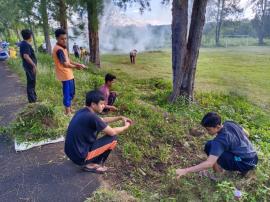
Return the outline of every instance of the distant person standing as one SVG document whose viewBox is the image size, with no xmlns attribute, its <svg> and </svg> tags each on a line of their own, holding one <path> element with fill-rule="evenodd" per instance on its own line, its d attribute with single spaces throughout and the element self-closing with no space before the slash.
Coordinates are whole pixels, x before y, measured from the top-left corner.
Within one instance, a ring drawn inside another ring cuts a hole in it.
<svg viewBox="0 0 270 202">
<path fill-rule="evenodd" d="M 79 58 L 80 56 L 79 51 L 79 47 L 75 42 L 73 46 L 73 51 L 76 58 Z"/>
<path fill-rule="evenodd" d="M 80 60 L 83 60 L 84 62 L 86 54 L 86 49 L 82 47 L 80 47 Z"/>
<path fill-rule="evenodd" d="M 131 51 L 130 54 L 130 60 L 131 64 L 135 64 L 136 60 L 137 50 L 135 49 Z"/>
<path fill-rule="evenodd" d="M 24 71 L 25 71 L 27 80 L 27 95 L 29 103 L 33 103 L 36 102 L 37 98 L 36 91 L 35 93 L 36 80 L 36 76 L 37 60 L 33 49 L 31 45 L 32 39 L 32 33 L 30 30 L 26 29 L 25 29 L 21 31 L 21 34 L 23 38 L 23 40 L 20 44 L 20 54 L 22 59 Z"/>
<path fill-rule="evenodd" d="M 90 54 L 87 50 L 85 53 L 84 63 L 87 64 L 85 65 L 89 64 L 90 60 Z"/>
<path fill-rule="evenodd" d="M 62 82 L 63 102 L 63 103 L 65 107 L 65 114 L 69 116 L 71 115 L 72 111 L 71 109 L 72 101 L 75 95 L 75 83 L 74 79 L 73 70 L 75 68 L 79 70 L 85 68 L 85 65 L 74 62 L 70 60 L 67 49 L 66 45 L 67 41 L 67 36 L 65 30 L 61 29 L 57 29 L 55 32 L 55 35 L 57 42 L 53 49 L 53 54 L 52 54 L 55 65 L 55 70 L 57 79 Z"/>
</svg>

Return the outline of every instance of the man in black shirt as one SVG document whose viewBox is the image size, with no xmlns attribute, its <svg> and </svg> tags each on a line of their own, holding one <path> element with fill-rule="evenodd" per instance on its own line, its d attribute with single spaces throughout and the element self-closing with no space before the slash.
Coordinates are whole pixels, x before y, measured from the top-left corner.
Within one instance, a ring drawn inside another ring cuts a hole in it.
<svg viewBox="0 0 270 202">
<path fill-rule="evenodd" d="M 116 147 L 117 141 L 117 135 L 123 132 L 129 128 L 132 122 L 131 120 L 127 118 L 122 116 L 114 117 L 104 117 L 102 118 L 98 117 L 96 113 L 101 113 L 105 106 L 105 99 L 103 95 L 100 91 L 89 91 L 86 96 L 86 107 L 76 112 L 70 123 L 68 127 L 65 143 L 65 153 L 75 164 L 83 166 L 83 170 L 85 171 L 97 173 L 104 173 L 108 169 L 103 165 L 112 150 Z M 106 124 L 116 122 L 122 120 L 124 125 L 125 126 L 113 128 Z M 97 138 L 99 132 L 103 132 L 106 134 L 104 136 L 98 139 Z"/>
<path fill-rule="evenodd" d="M 36 80 L 36 74 L 37 60 L 33 49 L 31 45 L 32 39 L 32 33 L 30 30 L 26 29 L 21 31 L 21 34 L 24 40 L 20 43 L 20 54 L 22 59 L 23 65 L 23 67 L 25 71 L 27 79 L 27 94 L 29 103 L 33 103 L 36 102 L 37 98 L 35 90 Z"/>
</svg>

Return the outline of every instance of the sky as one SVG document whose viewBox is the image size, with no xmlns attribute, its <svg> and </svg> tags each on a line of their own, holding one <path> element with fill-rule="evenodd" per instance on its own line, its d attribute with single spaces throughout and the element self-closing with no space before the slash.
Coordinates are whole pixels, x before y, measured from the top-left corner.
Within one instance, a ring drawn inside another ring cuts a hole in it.
<svg viewBox="0 0 270 202">
<path fill-rule="evenodd" d="M 171 3 L 168 5 L 161 5 L 161 1 L 159 0 L 151 0 L 151 11 L 147 11 L 147 10 L 141 15 L 139 10 L 139 6 L 134 6 L 128 7 L 126 11 L 122 11 L 128 18 L 132 18 L 135 21 L 143 22 L 147 24 L 158 25 L 167 24 L 171 24 Z M 249 19 L 253 17 L 253 14 L 251 9 L 249 6 L 249 0 L 241 0 L 241 7 L 245 9 L 244 10 L 243 18 L 249 18 Z"/>
</svg>

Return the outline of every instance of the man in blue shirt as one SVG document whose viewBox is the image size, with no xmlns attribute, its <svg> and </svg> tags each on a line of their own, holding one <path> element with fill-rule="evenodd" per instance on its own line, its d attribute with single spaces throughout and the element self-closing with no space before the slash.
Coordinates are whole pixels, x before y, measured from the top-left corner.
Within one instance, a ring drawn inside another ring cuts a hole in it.
<svg viewBox="0 0 270 202">
<path fill-rule="evenodd" d="M 65 152 L 68 157 L 76 164 L 82 166 L 84 171 L 92 172 L 97 173 L 103 173 L 107 171 L 107 168 L 103 165 L 112 150 L 116 147 L 117 141 L 117 135 L 123 132 L 129 128 L 131 124 L 131 120 L 127 118 L 122 116 L 112 117 L 105 117 L 101 118 L 96 114 L 102 112 L 105 106 L 105 99 L 102 93 L 96 90 L 88 92 L 86 96 L 86 106 L 78 111 L 76 113 L 72 119 L 68 127 L 67 132 L 65 143 Z M 113 127 L 113 128 L 108 125 L 110 123 L 116 122 L 119 121 L 123 121 L 123 126 L 119 127 Z M 103 137 L 97 138 L 100 132 L 106 133 Z"/>
<path fill-rule="evenodd" d="M 29 103 L 33 103 L 36 102 L 37 98 L 36 91 L 35 93 L 36 80 L 36 76 L 37 60 L 33 49 L 31 45 L 32 39 L 32 33 L 30 30 L 26 29 L 21 31 L 21 34 L 24 40 L 20 43 L 20 55 L 22 59 L 23 65 L 23 67 L 25 71 L 27 79 L 27 94 Z"/>
<path fill-rule="evenodd" d="M 176 169 L 177 178 L 192 172 L 197 172 L 205 170 L 212 167 L 215 172 L 222 172 L 224 169 L 230 171 L 238 171 L 244 175 L 250 170 L 256 167 L 258 160 L 257 154 L 247 136 L 247 132 L 239 125 L 236 123 L 231 121 L 227 121 L 221 124 L 221 118 L 218 114 L 214 112 L 210 112 L 204 116 L 201 123 L 206 129 L 210 135 L 216 135 L 214 139 L 207 142 L 205 146 L 205 152 L 208 156 L 207 160 L 195 166 L 183 169 Z"/>
</svg>

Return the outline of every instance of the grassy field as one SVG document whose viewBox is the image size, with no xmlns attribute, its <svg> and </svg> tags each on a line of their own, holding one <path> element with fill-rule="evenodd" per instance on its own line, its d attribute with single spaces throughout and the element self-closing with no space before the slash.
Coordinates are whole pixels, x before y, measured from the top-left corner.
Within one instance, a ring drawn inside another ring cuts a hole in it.
<svg viewBox="0 0 270 202">
<path fill-rule="evenodd" d="M 270 106 L 270 55 L 270 47 L 238 47 L 234 48 L 219 48 L 211 49 L 205 48 L 201 49 L 198 64 L 196 76 L 196 91 L 219 92 L 234 92 L 240 95 L 249 97 L 247 98 L 252 101 L 263 106 Z M 128 56 L 122 55 L 103 55 L 103 64 L 106 70 L 110 71 L 111 70 L 124 72 L 136 79 L 140 78 L 143 79 L 151 78 L 155 77 L 165 79 L 170 81 L 172 76 L 171 61 L 171 54 L 169 50 L 164 52 L 152 52 L 140 54 L 138 56 L 136 65 L 129 65 Z"/>
<path fill-rule="evenodd" d="M 269 79 L 270 75 L 269 58 L 270 48 L 261 48 L 253 47 L 248 49 L 244 48 L 226 49 L 201 49 L 196 78 L 196 102 L 188 105 L 180 99 L 175 105 L 166 102 L 171 90 L 171 57 L 169 51 L 148 52 L 139 54 L 136 65 L 130 65 L 128 55 L 102 55 L 102 69 L 98 70 L 92 67 L 84 71 L 76 71 L 76 89 L 77 95 L 74 101 L 76 110 L 83 106 L 85 92 L 102 84 L 105 73 L 110 72 L 116 74 L 118 78 L 115 89 L 120 94 L 116 104 L 119 109 L 119 113 L 125 115 L 135 120 L 136 124 L 128 131 L 119 137 L 119 146 L 108 163 L 115 169 L 105 177 L 114 190 L 102 189 L 97 192 L 90 201 L 120 201 L 117 197 L 123 195 L 117 190 L 125 190 L 139 201 L 232 201 L 234 187 L 240 187 L 244 194 L 243 201 L 267 201 L 270 196 L 270 167 L 269 163 L 270 151 L 270 117 L 269 113 L 270 97 L 269 93 L 270 87 Z M 206 158 L 202 155 L 203 145 L 209 138 L 201 128 L 199 123 L 203 115 L 210 111 L 216 111 L 220 113 L 224 120 L 228 119 L 237 121 L 250 131 L 252 140 L 259 152 L 260 163 L 257 169 L 245 178 L 235 175 L 228 174 L 217 182 L 202 178 L 196 174 L 191 174 L 177 181 L 173 178 L 175 168 L 193 165 Z M 61 88 L 60 83 L 56 81 L 50 56 L 39 55 L 37 92 L 42 108 L 42 115 L 53 120 L 52 124 L 46 124 L 37 120 L 36 115 L 41 113 L 29 113 L 29 122 L 27 134 L 43 133 L 46 135 L 49 127 L 52 133 L 61 135 L 69 121 L 67 118 L 63 118 Z M 20 75 L 23 81 L 26 81 L 19 60 L 10 60 L 9 66 Z M 16 136 L 16 131 L 25 131 L 25 122 L 20 118 L 12 126 L 12 131 Z"/>
</svg>

